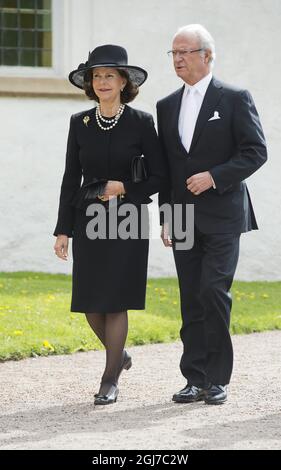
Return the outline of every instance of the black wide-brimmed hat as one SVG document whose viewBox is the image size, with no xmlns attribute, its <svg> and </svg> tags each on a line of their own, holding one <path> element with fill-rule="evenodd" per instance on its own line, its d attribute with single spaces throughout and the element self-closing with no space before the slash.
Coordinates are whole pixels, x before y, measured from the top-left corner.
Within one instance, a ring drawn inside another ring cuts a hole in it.
<svg viewBox="0 0 281 470">
<path fill-rule="evenodd" d="M 81 63 L 78 68 L 69 74 L 69 79 L 72 84 L 81 89 L 84 89 L 84 75 L 88 70 L 99 67 L 111 67 L 125 70 L 128 74 L 130 79 L 135 85 L 139 86 L 143 84 L 147 77 L 147 72 L 140 67 L 128 65 L 128 56 L 126 51 L 123 47 L 115 45 L 103 45 L 96 48 L 91 52 L 89 52 L 88 60 L 84 63 Z"/>
</svg>

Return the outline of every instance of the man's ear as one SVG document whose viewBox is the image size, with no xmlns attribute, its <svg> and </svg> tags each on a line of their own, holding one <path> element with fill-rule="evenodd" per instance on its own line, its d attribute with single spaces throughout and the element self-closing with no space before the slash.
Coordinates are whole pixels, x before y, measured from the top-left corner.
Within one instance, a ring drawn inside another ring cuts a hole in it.
<svg viewBox="0 0 281 470">
<path fill-rule="evenodd" d="M 205 52 L 204 62 L 207 64 L 209 64 L 211 60 L 211 51 L 210 49 L 206 49 Z"/>
</svg>

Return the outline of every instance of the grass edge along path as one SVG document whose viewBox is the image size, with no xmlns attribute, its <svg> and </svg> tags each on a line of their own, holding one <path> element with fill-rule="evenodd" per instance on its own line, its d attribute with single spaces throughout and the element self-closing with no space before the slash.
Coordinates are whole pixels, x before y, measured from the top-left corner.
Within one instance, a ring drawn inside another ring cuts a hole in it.
<svg viewBox="0 0 281 470">
<path fill-rule="evenodd" d="M 102 349 L 102 345 L 90 329 L 83 314 L 70 312 L 71 284 L 71 275 L 34 272 L 1 272 L 0 277 L 0 361 L 23 359 L 21 358 L 61 354 L 66 354 L 97 349 Z M 179 331 L 181 322 L 177 278 L 149 278 L 147 286 L 146 311 L 129 311 L 129 333 L 126 345 L 136 345 L 175 341 L 179 339 Z M 281 329 L 281 282 L 247 282 L 235 281 L 232 288 L 233 306 L 232 312 L 231 329 L 231 334 L 244 334 L 269 330 Z"/>
</svg>

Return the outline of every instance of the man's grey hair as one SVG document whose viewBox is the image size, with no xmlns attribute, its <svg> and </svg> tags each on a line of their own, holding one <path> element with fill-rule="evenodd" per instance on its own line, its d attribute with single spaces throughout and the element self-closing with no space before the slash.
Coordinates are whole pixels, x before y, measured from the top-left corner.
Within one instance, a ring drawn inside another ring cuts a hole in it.
<svg viewBox="0 0 281 470">
<path fill-rule="evenodd" d="M 205 27 L 199 24 L 190 24 L 179 28 L 175 35 L 175 37 L 179 35 L 180 34 L 191 34 L 197 37 L 197 38 L 199 42 L 199 48 L 206 49 L 211 51 L 211 54 L 209 62 L 209 63 L 212 68 L 216 57 L 215 47 L 215 43 L 213 38 L 212 36 Z"/>
</svg>

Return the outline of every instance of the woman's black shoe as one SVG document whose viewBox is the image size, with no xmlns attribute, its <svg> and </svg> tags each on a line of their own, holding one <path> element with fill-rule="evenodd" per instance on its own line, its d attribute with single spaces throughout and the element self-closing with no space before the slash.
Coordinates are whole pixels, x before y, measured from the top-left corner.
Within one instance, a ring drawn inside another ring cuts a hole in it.
<svg viewBox="0 0 281 470">
<path fill-rule="evenodd" d="M 117 375 L 116 380 L 118 381 L 120 375 L 123 369 L 129 370 L 132 366 L 132 359 L 130 355 L 125 351 L 124 352 L 124 356 L 123 361 L 121 365 L 120 369 Z"/>
<path fill-rule="evenodd" d="M 117 401 L 119 390 L 117 386 L 118 385 L 112 384 L 107 393 L 107 394 L 104 395 L 100 394 L 95 394 L 95 398 L 94 403 L 96 405 L 106 405 L 114 403 Z"/>
</svg>

